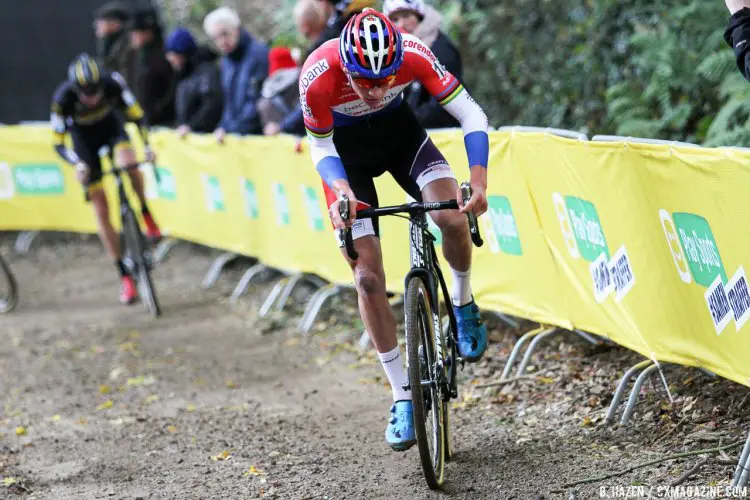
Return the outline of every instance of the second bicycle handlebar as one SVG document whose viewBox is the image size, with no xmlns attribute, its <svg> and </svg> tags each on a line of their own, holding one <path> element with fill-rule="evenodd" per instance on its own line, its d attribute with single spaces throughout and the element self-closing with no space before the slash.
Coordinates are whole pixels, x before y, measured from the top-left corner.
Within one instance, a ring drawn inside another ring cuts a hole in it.
<svg viewBox="0 0 750 500">
<path fill-rule="evenodd" d="M 377 208 L 366 208 L 357 212 L 357 217 L 363 219 L 403 213 L 415 214 L 439 210 L 457 210 L 459 206 L 457 200 L 449 200 L 436 202 L 414 202 L 400 205 Z M 339 236 L 346 247 L 347 253 L 351 260 L 358 260 L 358 253 L 354 247 L 351 227 L 339 230 Z M 467 215 L 472 242 L 479 248 L 483 245 L 477 217 L 470 211 Z M 348 221 L 350 217 L 349 197 L 342 193 L 338 201 L 339 214 L 344 221 Z M 471 199 L 472 191 L 469 182 L 465 182 L 460 185 L 464 205 Z"/>
</svg>

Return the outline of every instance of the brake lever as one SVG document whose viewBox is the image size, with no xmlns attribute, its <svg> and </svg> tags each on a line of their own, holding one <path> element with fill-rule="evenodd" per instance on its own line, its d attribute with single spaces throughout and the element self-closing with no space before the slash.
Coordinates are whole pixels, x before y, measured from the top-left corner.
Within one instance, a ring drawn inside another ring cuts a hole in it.
<svg viewBox="0 0 750 500">
<path fill-rule="evenodd" d="M 343 229 L 339 229 L 339 239 L 341 243 L 340 247 L 345 245 L 348 257 L 355 262 L 358 258 L 358 252 L 355 250 L 353 240 L 351 228 L 348 227 Z M 344 222 L 348 222 L 350 215 L 350 207 L 348 195 L 341 193 L 338 203 L 339 214 Z"/>
<path fill-rule="evenodd" d="M 467 215 L 472 242 L 473 242 L 475 246 L 479 247 L 483 246 L 483 241 L 481 237 L 477 218 L 473 212 L 467 212 Z M 469 182 L 464 181 L 460 186 L 461 194 L 464 205 L 468 203 L 472 195 L 472 190 Z"/>
</svg>

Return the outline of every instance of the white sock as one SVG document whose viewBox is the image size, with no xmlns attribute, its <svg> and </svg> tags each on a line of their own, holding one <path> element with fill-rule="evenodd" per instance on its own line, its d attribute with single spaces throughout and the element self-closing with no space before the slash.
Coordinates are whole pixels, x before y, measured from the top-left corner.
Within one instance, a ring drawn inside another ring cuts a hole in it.
<svg viewBox="0 0 750 500">
<path fill-rule="evenodd" d="M 459 306 L 465 305 L 471 302 L 472 298 L 472 293 L 470 279 L 471 270 L 464 272 L 458 271 L 451 268 L 453 275 L 453 279 L 452 298 L 454 305 Z"/>
<path fill-rule="evenodd" d="M 377 353 L 386 374 L 392 389 L 392 393 L 394 402 L 401 400 L 411 400 L 411 391 L 402 389 L 409 382 L 403 364 L 399 346 L 397 345 L 394 349 L 386 353 Z"/>
</svg>

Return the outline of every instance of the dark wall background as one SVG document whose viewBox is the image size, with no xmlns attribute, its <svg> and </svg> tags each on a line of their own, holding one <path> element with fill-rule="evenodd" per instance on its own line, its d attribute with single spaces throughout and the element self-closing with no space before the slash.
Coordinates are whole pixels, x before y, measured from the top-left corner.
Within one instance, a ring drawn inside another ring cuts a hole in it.
<svg viewBox="0 0 750 500">
<path fill-rule="evenodd" d="M 24 120 L 48 120 L 51 98 L 56 86 L 65 79 L 68 64 L 75 55 L 85 50 L 94 55 L 96 44 L 92 24 L 94 10 L 105 2 L 101 0 L 0 0 L 0 123 L 12 124 Z"/>
</svg>

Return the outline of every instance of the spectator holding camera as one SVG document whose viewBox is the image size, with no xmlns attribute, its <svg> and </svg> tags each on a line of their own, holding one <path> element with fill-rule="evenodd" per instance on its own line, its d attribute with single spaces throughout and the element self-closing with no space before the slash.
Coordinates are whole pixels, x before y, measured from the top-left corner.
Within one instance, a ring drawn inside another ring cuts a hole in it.
<svg viewBox="0 0 750 500">
<path fill-rule="evenodd" d="M 253 38 L 250 33 L 242 28 L 239 17 L 235 11 L 226 7 L 221 7 L 208 14 L 204 20 L 204 30 L 222 53 L 220 69 L 224 100 L 224 108 L 220 125 L 215 134 L 218 141 L 223 143 L 226 133 L 242 135 L 261 134 L 262 130 L 257 108 L 257 102 L 262 84 L 268 73 L 268 47 L 262 42 Z"/>
<path fill-rule="evenodd" d="M 750 80 L 750 0 L 725 0 L 726 5 L 730 12 L 731 16 L 724 34 L 724 38 L 727 44 L 734 49 L 739 70 L 744 75 L 746 79 Z"/>
<path fill-rule="evenodd" d="M 223 95 L 218 64 L 218 56 L 208 48 L 199 46 L 190 32 L 184 28 L 179 28 L 170 34 L 165 43 L 166 57 L 178 78 L 175 103 L 177 134 L 183 138 L 188 132 L 211 133 L 216 129 L 221 118 L 223 110 Z"/>
</svg>

